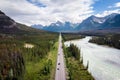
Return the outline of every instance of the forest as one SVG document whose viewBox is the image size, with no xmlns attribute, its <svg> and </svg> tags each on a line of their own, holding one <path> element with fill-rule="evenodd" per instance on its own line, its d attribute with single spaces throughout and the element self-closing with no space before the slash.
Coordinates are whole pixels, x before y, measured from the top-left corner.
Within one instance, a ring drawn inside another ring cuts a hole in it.
<svg viewBox="0 0 120 80">
<path fill-rule="evenodd" d="M 88 42 L 96 43 L 100 45 L 105 45 L 116 48 L 120 49 L 120 34 L 111 34 L 107 35 L 98 37 L 100 36 L 95 36 Z"/>
<path fill-rule="evenodd" d="M 0 36 L 0 80 L 47 80 L 51 78 L 53 74 L 55 65 L 54 64 L 56 59 L 55 59 L 57 51 L 57 46 L 58 34 L 56 33 L 44 32 L 44 31 L 42 32 L 34 32 L 30 34 L 31 33 L 25 33 L 27 32 L 16 34 L 5 34 L 1 33 Z M 30 48 L 28 48 L 24 47 L 25 43 L 34 45 L 34 47 Z M 52 57 L 54 58 L 51 58 Z"/>
<path fill-rule="evenodd" d="M 85 37 L 85 35 L 81 35 L 76 33 L 62 33 L 62 37 L 64 41 L 66 41 L 76 39 L 80 39 Z"/>
</svg>

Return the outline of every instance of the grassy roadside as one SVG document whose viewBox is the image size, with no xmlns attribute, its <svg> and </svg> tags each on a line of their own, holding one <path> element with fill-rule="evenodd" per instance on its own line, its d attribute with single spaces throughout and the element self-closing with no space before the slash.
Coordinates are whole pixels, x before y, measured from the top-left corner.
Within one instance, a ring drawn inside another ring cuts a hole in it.
<svg viewBox="0 0 120 80">
<path fill-rule="evenodd" d="M 54 80 L 55 76 L 56 65 L 57 59 L 58 48 L 58 44 L 60 43 L 56 42 L 53 48 L 53 50 L 51 50 L 49 54 L 48 59 L 51 59 L 52 61 L 52 65 L 53 63 L 50 75 L 50 80 Z"/>
<path fill-rule="evenodd" d="M 55 42 L 54 46 L 52 47 L 48 53 L 48 55 L 44 56 L 46 57 L 41 59 L 37 58 L 37 61 L 33 62 L 27 62 L 26 69 L 25 77 L 24 80 L 54 80 L 55 69 L 57 57 L 58 43 L 59 42 Z"/>
</svg>

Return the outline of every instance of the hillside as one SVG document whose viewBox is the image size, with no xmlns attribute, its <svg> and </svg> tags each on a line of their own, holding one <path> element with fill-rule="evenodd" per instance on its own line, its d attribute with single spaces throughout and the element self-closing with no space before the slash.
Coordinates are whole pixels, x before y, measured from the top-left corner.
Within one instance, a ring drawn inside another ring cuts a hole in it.
<svg viewBox="0 0 120 80">
<path fill-rule="evenodd" d="M 1 33 L 5 34 L 3 33 L 8 34 L 39 34 L 40 32 L 44 32 L 46 31 L 36 29 L 23 24 L 15 22 L 14 20 L 9 17 L 4 13 L 1 11 L 0 12 L 0 33 Z"/>
<path fill-rule="evenodd" d="M 57 52 L 57 46 L 58 34 L 41 30 L 38 30 L 16 22 L 12 19 L 6 15 L 2 12 L 0 12 L 0 49 L 0 80 L 37 80 L 48 80 L 51 76 L 50 72 L 53 73 L 52 69 L 55 67 L 55 56 Z M 31 45 L 34 47 L 25 47 L 25 45 Z M 49 68 L 49 72 L 48 69 L 46 72 L 46 67 Z M 49 57 L 50 56 L 52 57 Z M 52 63 L 54 64 L 51 64 Z"/>
</svg>

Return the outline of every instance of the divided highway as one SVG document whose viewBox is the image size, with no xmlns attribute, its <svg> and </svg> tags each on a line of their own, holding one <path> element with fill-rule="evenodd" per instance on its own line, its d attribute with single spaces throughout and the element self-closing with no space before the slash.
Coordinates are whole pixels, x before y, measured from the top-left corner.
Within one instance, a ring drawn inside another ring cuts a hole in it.
<svg viewBox="0 0 120 80">
<path fill-rule="evenodd" d="M 62 42 L 61 33 L 59 36 L 59 42 L 58 51 L 57 60 L 56 67 L 55 80 L 66 80 L 65 70 L 64 57 L 62 46 Z"/>
</svg>

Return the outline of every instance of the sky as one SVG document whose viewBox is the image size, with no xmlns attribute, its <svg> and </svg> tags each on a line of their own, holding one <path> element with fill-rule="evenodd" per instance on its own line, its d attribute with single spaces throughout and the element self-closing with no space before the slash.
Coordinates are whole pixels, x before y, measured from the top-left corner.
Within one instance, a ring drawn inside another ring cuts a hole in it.
<svg viewBox="0 0 120 80">
<path fill-rule="evenodd" d="M 48 25 L 55 22 L 59 21 L 63 22 L 68 21 L 72 23 L 80 23 L 85 19 L 92 15 L 94 15 L 98 17 L 103 17 L 112 13 L 120 13 L 120 0 L 0 0 L 0 10 L 4 12 L 5 14 L 9 16 L 16 21 L 20 23 L 26 24 L 27 25 L 40 24 L 44 25 Z"/>
</svg>

